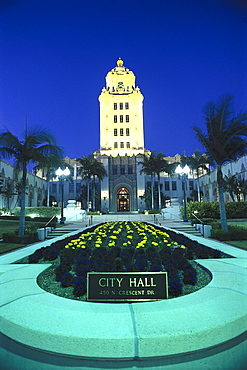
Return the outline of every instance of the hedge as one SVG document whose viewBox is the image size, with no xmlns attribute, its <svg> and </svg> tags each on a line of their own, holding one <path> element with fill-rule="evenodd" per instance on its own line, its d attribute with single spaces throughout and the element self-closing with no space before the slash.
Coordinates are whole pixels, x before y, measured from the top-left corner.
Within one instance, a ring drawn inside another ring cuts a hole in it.
<svg viewBox="0 0 247 370">
<path fill-rule="evenodd" d="M 26 206 L 25 211 L 26 216 L 34 214 L 39 216 L 40 217 L 52 218 L 53 216 L 57 216 L 61 214 L 61 208 L 59 207 L 27 207 Z M 20 207 L 16 207 L 14 211 L 15 213 L 15 215 L 19 216 L 20 214 Z"/>
<path fill-rule="evenodd" d="M 246 228 L 239 226 L 228 226 L 228 232 L 225 231 L 221 229 L 212 229 L 212 231 L 211 238 L 216 239 L 220 241 L 228 241 L 232 240 L 238 241 L 243 240 L 247 240 L 247 228 Z"/>
<path fill-rule="evenodd" d="M 191 213 L 195 213 L 199 219 L 220 219 L 219 202 L 187 202 L 187 212 L 188 218 L 194 220 L 193 215 L 191 218 Z M 228 219 L 247 218 L 247 202 L 229 202 L 225 204 L 227 217 Z M 181 207 L 181 212 L 183 215 L 183 207 Z"/>
</svg>

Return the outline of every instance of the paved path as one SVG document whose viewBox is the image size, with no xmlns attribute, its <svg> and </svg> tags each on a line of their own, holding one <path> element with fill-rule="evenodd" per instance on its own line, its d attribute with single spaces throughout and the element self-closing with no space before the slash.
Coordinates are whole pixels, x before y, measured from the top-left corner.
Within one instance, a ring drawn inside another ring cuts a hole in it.
<svg viewBox="0 0 247 370">
<path fill-rule="evenodd" d="M 186 223 L 181 220 L 163 219 L 160 214 L 154 215 L 147 215 L 136 213 L 137 214 L 126 213 L 124 214 L 120 213 L 118 214 L 114 214 L 98 215 L 88 216 L 84 217 L 81 221 L 68 222 L 68 224 L 62 227 L 75 228 L 83 228 L 87 226 L 103 222 L 124 221 L 141 221 L 148 222 L 161 225 L 170 228 L 176 228 L 179 226 L 190 225 L 190 222 Z"/>
</svg>

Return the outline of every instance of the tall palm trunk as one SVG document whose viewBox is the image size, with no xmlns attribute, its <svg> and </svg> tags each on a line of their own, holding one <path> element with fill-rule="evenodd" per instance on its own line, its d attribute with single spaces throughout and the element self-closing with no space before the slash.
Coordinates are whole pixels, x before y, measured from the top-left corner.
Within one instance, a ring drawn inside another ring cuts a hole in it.
<svg viewBox="0 0 247 370">
<path fill-rule="evenodd" d="M 47 202 L 46 206 L 49 207 L 50 205 L 50 175 L 48 175 L 47 178 Z"/>
<path fill-rule="evenodd" d="M 161 207 L 161 193 L 160 184 L 161 186 L 160 181 L 160 175 L 158 175 L 158 207 L 160 211 Z"/>
<path fill-rule="evenodd" d="M 151 178 L 151 209 L 154 209 L 154 176 L 152 173 Z"/>
<path fill-rule="evenodd" d="M 87 182 L 87 208 L 89 208 L 89 200 L 90 196 L 89 181 L 90 181 L 88 177 Z"/>
<path fill-rule="evenodd" d="M 23 237 L 24 236 L 25 224 L 25 205 L 26 187 L 27 168 L 27 166 L 24 162 L 23 167 L 22 181 L 21 192 L 21 207 L 20 214 L 19 229 L 19 233 L 18 231 L 19 236 Z"/>
<path fill-rule="evenodd" d="M 96 178 L 94 174 L 93 178 L 92 187 L 92 209 L 93 211 L 97 210 L 95 209 L 96 205 L 96 198 L 95 200 L 96 196 Z"/>
<path fill-rule="evenodd" d="M 217 180 L 218 186 L 219 200 L 220 216 L 222 229 L 225 231 L 228 231 L 227 219 L 226 214 L 225 203 L 224 198 L 223 179 L 223 177 L 221 169 L 221 165 L 217 165 Z"/>
<path fill-rule="evenodd" d="M 200 192 L 199 178 L 197 178 L 197 190 L 198 202 L 200 202 L 201 201 Z"/>
</svg>

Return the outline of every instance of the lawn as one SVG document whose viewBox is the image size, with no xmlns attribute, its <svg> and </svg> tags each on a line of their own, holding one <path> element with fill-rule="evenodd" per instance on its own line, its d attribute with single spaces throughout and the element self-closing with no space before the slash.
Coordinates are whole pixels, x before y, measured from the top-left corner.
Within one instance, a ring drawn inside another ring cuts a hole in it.
<svg viewBox="0 0 247 370">
<path fill-rule="evenodd" d="M 239 241 L 230 241 L 226 242 L 227 244 L 237 247 L 241 249 L 247 250 L 247 240 L 243 240 Z M 247 222 L 245 221 L 241 222 L 228 222 L 228 225 L 236 226 L 240 226 L 246 228 L 247 228 Z"/>
<path fill-rule="evenodd" d="M 2 239 L 3 232 L 4 233 L 6 233 L 13 232 L 18 229 L 19 225 L 19 221 L 17 220 L 6 220 L 0 219 L 0 239 Z M 0 254 L 5 253 L 18 248 L 25 246 L 25 244 L 21 244 L 7 243 L 0 242 Z M 30 221 L 26 221 L 25 225 L 28 226 L 26 225 L 34 224 L 34 222 Z M 38 225 L 40 224 L 35 223 Z"/>
<path fill-rule="evenodd" d="M 241 241 L 226 241 L 225 243 L 236 247 L 244 250 L 247 250 L 247 240 L 243 240 Z"/>
<path fill-rule="evenodd" d="M 234 222 L 230 221 L 232 222 L 228 222 L 228 225 L 236 226 L 240 226 L 246 228 L 247 228 L 247 221 L 238 222 Z"/>
</svg>

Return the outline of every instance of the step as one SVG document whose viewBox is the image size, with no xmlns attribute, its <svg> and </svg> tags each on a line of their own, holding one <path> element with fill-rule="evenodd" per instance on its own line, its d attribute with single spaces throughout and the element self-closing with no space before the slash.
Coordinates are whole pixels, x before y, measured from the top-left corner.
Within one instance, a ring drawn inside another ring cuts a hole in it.
<svg viewBox="0 0 247 370">
<path fill-rule="evenodd" d="M 192 227 L 184 226 L 185 227 L 181 226 L 175 227 L 177 226 L 173 227 L 173 229 L 184 233 L 192 234 L 196 236 L 202 236 L 202 235 L 199 231 Z"/>
<path fill-rule="evenodd" d="M 52 232 L 48 235 L 46 239 L 50 239 L 63 235 L 73 232 L 79 229 L 71 228 L 59 228 L 57 229 L 52 230 Z"/>
</svg>

